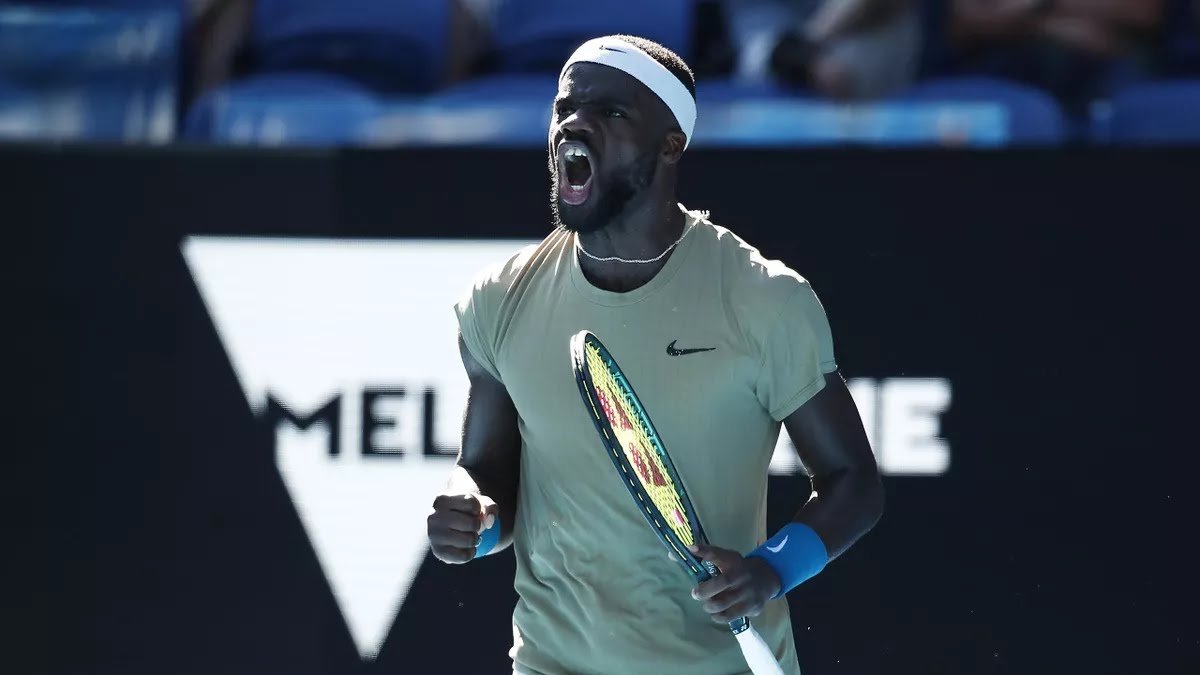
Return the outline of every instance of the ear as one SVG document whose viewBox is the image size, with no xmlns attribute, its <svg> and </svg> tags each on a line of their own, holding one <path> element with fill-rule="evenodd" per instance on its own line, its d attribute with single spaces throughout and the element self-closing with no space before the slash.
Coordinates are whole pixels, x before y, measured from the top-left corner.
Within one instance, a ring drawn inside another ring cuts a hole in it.
<svg viewBox="0 0 1200 675">
<path fill-rule="evenodd" d="M 682 131 L 676 130 L 672 130 L 667 133 L 662 145 L 660 154 L 663 161 L 668 165 L 672 165 L 678 162 L 684 150 L 686 143 L 686 136 Z"/>
</svg>

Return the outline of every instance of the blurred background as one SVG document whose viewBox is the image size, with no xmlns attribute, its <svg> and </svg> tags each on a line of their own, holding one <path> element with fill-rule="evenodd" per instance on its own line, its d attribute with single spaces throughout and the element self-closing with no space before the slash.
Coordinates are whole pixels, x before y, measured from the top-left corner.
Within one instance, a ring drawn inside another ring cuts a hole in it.
<svg viewBox="0 0 1200 675">
<path fill-rule="evenodd" d="M 1200 11 L 1195 0 L 672 0 L 567 3 L 550 0 L 188 0 L 63 1 L 0 3 L 0 138 L 115 141 L 162 144 L 177 141 L 242 145 L 523 146 L 542 143 L 556 73 L 575 45 L 589 36 L 625 31 L 660 41 L 684 57 L 698 73 L 701 115 L 696 140 L 701 146 L 824 145 L 838 144 L 975 146 L 1196 143 L 1200 80 Z"/>
<path fill-rule="evenodd" d="M 15 402 L 2 478 L 10 556 L 0 672 L 53 674 L 274 673 L 509 673 L 512 554 L 449 568 L 427 554 L 424 517 L 454 458 L 467 383 L 454 344 L 453 304 L 478 269 L 549 231 L 545 136 L 558 70 L 574 47 L 592 36 L 622 32 L 658 40 L 683 56 L 698 74 L 698 128 L 681 166 L 681 199 L 808 277 L 828 310 L 839 357 L 886 480 L 889 510 L 874 532 L 788 599 L 805 674 L 1200 674 L 1196 472 L 1195 257 L 1200 196 L 1200 0 L 609 0 L 584 3 L 555 0 L 50 0 L 0 3 L 0 199 Z M 779 527 L 809 492 L 783 433 L 771 468 L 768 529 Z"/>
</svg>

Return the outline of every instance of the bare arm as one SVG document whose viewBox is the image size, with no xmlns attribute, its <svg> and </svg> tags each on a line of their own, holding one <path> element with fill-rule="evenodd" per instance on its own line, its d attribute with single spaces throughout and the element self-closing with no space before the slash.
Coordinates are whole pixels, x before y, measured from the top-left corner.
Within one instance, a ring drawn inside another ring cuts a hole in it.
<svg viewBox="0 0 1200 675">
<path fill-rule="evenodd" d="M 952 24 L 954 35 L 959 39 L 1016 39 L 1039 35 L 1085 50 L 1097 53 L 1112 53 L 1121 47 L 1121 33 L 1127 30 L 1151 30 L 1161 22 L 1163 11 L 1162 0 L 1035 0 L 956 0 L 953 5 Z"/>
<path fill-rule="evenodd" d="M 1118 31 L 1106 22 L 1060 14 L 1054 14 L 1043 19 L 1034 30 L 1037 34 L 1076 49 L 1100 55 L 1112 55 L 1120 52 L 1124 41 Z"/>
<path fill-rule="evenodd" d="M 453 491 L 475 492 L 489 497 L 496 502 L 504 529 L 498 549 L 511 542 L 511 530 L 515 521 L 521 444 L 515 407 L 504 386 L 482 367 L 469 352 L 460 335 L 459 348 L 470 382 L 460 454 L 448 484 Z"/>
<path fill-rule="evenodd" d="M 192 40 L 194 64 L 193 68 L 194 78 L 192 96 L 197 97 L 229 80 L 234 74 L 238 53 L 245 47 L 251 27 L 253 14 L 253 3 L 249 0 L 194 0 L 189 3 Z"/>
<path fill-rule="evenodd" d="M 1163 17 L 1163 0 L 1055 0 L 1054 5 L 1055 14 L 1066 16 L 1082 16 L 1130 28 L 1151 29 L 1157 26 Z"/>
<path fill-rule="evenodd" d="M 784 423 L 816 491 L 795 516 L 794 521 L 804 523 L 818 534 L 830 560 L 842 553 L 874 526 L 882 514 L 884 494 L 876 464 L 857 409 L 840 375 L 836 372 L 825 376 L 825 386 L 821 391 L 785 419 Z M 761 612 L 767 601 L 779 593 L 782 581 L 775 569 L 761 556 L 742 556 L 739 552 L 704 544 L 694 549 L 698 555 L 717 564 L 724 574 L 698 584 L 692 595 L 716 622 L 727 622 L 741 616 L 754 616 Z"/>
<path fill-rule="evenodd" d="M 883 512 L 884 494 L 877 466 L 858 411 L 840 374 L 836 372 L 825 376 L 825 386 L 820 392 L 785 419 L 784 424 L 807 473 L 812 479 L 814 493 L 793 520 L 806 524 L 821 536 L 831 559 L 841 554 L 875 525 Z"/>
<path fill-rule="evenodd" d="M 458 341 L 460 353 L 470 382 L 470 386 L 464 421 L 461 449 L 445 491 L 436 498 L 428 522 L 430 543 L 435 556 L 447 563 L 464 563 L 473 558 L 488 515 L 495 513 L 500 519 L 501 536 L 493 551 L 498 551 L 511 543 L 516 514 L 520 469 L 520 438 L 515 407 L 504 386 L 475 360 L 466 347 L 460 335 Z"/>
<path fill-rule="evenodd" d="M 808 22 L 807 31 L 809 37 L 815 41 L 822 42 L 874 25 L 890 17 L 910 4 L 910 0 L 826 0 Z"/>
<path fill-rule="evenodd" d="M 1054 0 L 1053 11 L 1042 19 L 1037 27 L 1037 32 L 1044 36 L 1079 49 L 1102 55 L 1116 55 L 1127 49 L 1129 35 L 1134 32 L 1154 31 L 1161 22 L 1163 9 L 1161 0 Z"/>
<path fill-rule="evenodd" d="M 454 0 L 450 5 L 450 21 L 448 57 L 442 84 L 453 84 L 471 76 L 489 42 L 487 31 L 477 15 L 461 0 Z"/>
</svg>

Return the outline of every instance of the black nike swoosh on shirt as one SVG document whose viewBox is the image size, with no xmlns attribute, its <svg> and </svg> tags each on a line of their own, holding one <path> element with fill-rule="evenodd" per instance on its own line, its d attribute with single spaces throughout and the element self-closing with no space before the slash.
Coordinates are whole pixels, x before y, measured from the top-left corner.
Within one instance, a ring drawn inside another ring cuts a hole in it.
<svg viewBox="0 0 1200 675">
<path fill-rule="evenodd" d="M 672 340 L 670 344 L 666 347 L 667 354 L 673 356 L 678 356 L 715 350 L 715 347 L 703 348 L 696 348 L 678 349 L 675 347 L 677 340 Z"/>
</svg>

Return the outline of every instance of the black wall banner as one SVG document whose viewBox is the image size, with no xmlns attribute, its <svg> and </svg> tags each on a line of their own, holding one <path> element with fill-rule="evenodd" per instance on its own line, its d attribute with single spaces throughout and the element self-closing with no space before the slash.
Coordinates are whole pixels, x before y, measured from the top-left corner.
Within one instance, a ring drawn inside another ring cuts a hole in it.
<svg viewBox="0 0 1200 675">
<path fill-rule="evenodd" d="M 466 383 L 454 351 L 451 301 L 478 267 L 547 232 L 545 156 L 527 151 L 272 152 L 24 146 L 0 149 L 1 216 L 10 239 L 10 392 L 18 401 L 4 475 L 18 572 L 8 576 L 6 673 L 506 673 L 513 595 L 509 553 L 451 569 L 428 556 L 423 540 L 425 510 L 451 464 Z M 789 598 L 805 673 L 1200 673 L 1194 549 L 1197 468 L 1192 314 L 1200 155 L 1193 152 L 1017 152 L 995 153 L 712 151 L 690 155 L 683 167 L 683 200 L 809 277 L 827 309 L 839 354 L 886 477 L 889 510 L 872 534 Z M 808 495 L 784 438 L 772 466 L 769 519 L 778 526 Z"/>
</svg>

